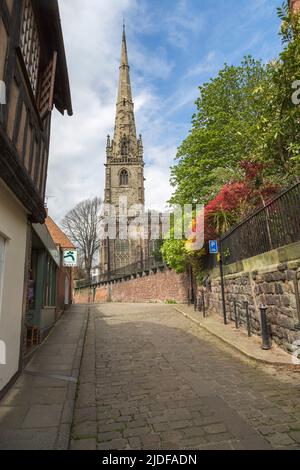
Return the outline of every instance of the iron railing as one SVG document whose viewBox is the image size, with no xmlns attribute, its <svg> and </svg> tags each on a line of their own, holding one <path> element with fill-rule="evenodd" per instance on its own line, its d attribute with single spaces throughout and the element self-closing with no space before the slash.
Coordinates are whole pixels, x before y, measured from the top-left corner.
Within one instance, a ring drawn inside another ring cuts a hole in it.
<svg viewBox="0 0 300 470">
<path fill-rule="evenodd" d="M 221 245 L 223 264 L 229 264 L 261 254 L 286 245 L 296 242 L 300 240 L 300 181 L 275 198 L 241 222 L 235 226 L 221 237 Z"/>
<path fill-rule="evenodd" d="M 156 257 L 150 257 L 150 258 L 121 267 L 115 270 L 104 273 L 97 276 L 93 276 L 89 278 L 77 281 L 75 287 L 77 289 L 87 287 L 91 287 L 107 283 L 113 281 L 122 279 L 136 275 L 141 275 L 146 272 L 146 273 L 152 270 L 156 270 L 165 268 L 167 266 L 163 260 Z"/>
</svg>

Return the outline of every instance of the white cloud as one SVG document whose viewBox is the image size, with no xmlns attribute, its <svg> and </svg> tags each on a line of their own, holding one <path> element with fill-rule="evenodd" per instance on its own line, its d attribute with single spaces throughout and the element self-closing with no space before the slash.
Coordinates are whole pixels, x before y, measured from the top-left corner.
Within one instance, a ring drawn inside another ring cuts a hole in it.
<svg viewBox="0 0 300 470">
<path fill-rule="evenodd" d="M 215 70 L 216 64 L 217 55 L 215 51 L 210 51 L 200 62 L 195 64 L 188 70 L 186 74 L 186 78 L 189 78 L 194 76 L 198 76 L 204 73 L 212 72 Z"/>
<path fill-rule="evenodd" d="M 136 0 L 112 0 L 108 2 L 96 0 L 89 0 L 88 8 L 83 8 L 81 0 L 60 0 L 60 6 L 69 71 L 74 112 L 74 117 L 61 116 L 55 112 L 53 117 L 47 190 L 49 212 L 59 221 L 74 205 L 82 200 L 96 195 L 103 197 L 105 151 L 107 133 L 113 134 L 121 42 L 122 21 L 124 15 L 130 31 L 130 14 L 135 11 Z M 147 128 L 149 115 L 158 112 L 159 98 L 149 85 L 149 80 L 158 78 L 165 79 L 170 75 L 173 65 L 167 61 L 162 50 L 160 55 L 153 53 L 149 55 L 135 43 L 128 33 L 129 58 L 132 65 L 133 87 L 138 132 L 145 132 L 145 151 L 147 155 Z M 155 171 L 151 163 L 147 170 L 150 177 Z M 164 200 L 168 193 L 167 189 L 159 193 Z M 168 175 L 166 175 L 166 187 L 168 187 Z M 164 165 L 164 172 L 167 173 L 167 165 Z M 164 203 L 157 198 L 157 202 Z"/>
</svg>

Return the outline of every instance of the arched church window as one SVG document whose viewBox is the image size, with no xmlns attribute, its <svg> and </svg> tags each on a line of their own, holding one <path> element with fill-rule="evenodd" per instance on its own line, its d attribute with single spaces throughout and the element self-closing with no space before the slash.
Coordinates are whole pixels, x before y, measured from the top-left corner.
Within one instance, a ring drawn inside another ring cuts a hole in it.
<svg viewBox="0 0 300 470">
<path fill-rule="evenodd" d="M 128 172 L 126 169 L 123 169 L 120 174 L 120 186 L 128 186 L 129 181 L 129 177 Z"/>
<path fill-rule="evenodd" d="M 129 255 L 129 241 L 127 240 L 117 239 L 115 245 L 115 255 L 116 269 L 124 268 L 124 267 L 128 265 L 130 260 Z"/>
</svg>

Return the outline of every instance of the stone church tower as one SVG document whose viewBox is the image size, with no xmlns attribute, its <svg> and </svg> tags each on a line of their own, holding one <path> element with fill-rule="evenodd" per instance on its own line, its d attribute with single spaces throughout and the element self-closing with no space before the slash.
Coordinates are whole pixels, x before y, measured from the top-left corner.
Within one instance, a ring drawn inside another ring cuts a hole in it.
<svg viewBox="0 0 300 470">
<path fill-rule="evenodd" d="M 105 186 L 104 203 L 114 205 L 118 217 L 119 211 L 119 198 L 126 196 L 128 208 L 135 204 L 144 205 L 144 173 L 143 146 L 141 134 L 137 139 L 130 76 L 130 69 L 128 61 L 125 27 L 123 27 L 121 58 L 119 77 L 119 82 L 114 133 L 113 140 L 108 135 L 106 152 L 105 177 Z M 132 263 L 140 262 L 146 257 L 144 240 L 124 240 L 119 238 L 119 229 L 117 224 L 117 240 L 104 240 L 100 249 L 100 269 L 102 273 L 118 269 Z"/>
</svg>

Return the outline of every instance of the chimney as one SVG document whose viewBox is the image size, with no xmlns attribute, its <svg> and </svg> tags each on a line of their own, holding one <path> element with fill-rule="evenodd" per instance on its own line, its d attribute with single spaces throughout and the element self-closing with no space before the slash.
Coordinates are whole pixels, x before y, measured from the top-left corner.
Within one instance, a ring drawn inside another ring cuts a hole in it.
<svg viewBox="0 0 300 470">
<path fill-rule="evenodd" d="M 290 8 L 293 13 L 294 11 L 294 13 L 299 11 L 300 13 L 300 0 L 290 0 Z"/>
</svg>

